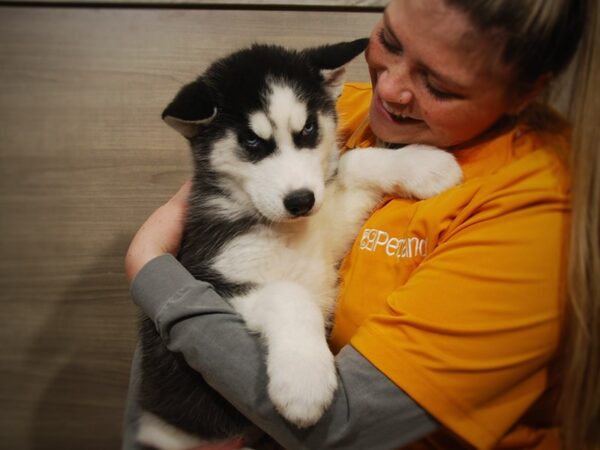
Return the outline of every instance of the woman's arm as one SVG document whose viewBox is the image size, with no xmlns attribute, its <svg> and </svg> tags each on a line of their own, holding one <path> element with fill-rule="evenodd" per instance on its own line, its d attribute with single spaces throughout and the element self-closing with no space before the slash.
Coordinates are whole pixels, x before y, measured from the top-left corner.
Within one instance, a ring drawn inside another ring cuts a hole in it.
<svg viewBox="0 0 600 450">
<path fill-rule="evenodd" d="M 336 358 L 339 385 L 333 403 L 316 425 L 307 429 L 299 429 L 282 418 L 274 408 L 267 393 L 267 376 L 264 361 L 264 351 L 259 337 L 248 333 L 240 316 L 206 283 L 194 279 L 172 255 L 162 255 L 145 265 L 132 284 L 133 299 L 155 323 L 163 339 L 171 351 L 182 353 L 188 364 L 203 375 L 207 382 L 253 422 L 287 449 L 366 449 L 394 449 L 425 436 L 436 429 L 437 423 L 408 396 L 350 346 L 344 348 Z"/>
<path fill-rule="evenodd" d="M 275 410 L 267 394 L 267 376 L 264 363 L 264 350 L 258 336 L 249 334 L 242 320 L 228 304 L 213 291 L 210 285 L 197 280 L 171 255 L 177 252 L 180 244 L 190 183 L 186 183 L 174 197 L 150 216 L 133 239 L 125 260 L 126 272 L 132 286 L 132 298 L 153 321 L 171 351 L 181 352 L 189 365 L 201 373 L 208 382 L 244 414 L 286 448 L 394 449 L 427 435 L 438 427 L 436 421 L 432 418 L 398 387 L 351 347 L 344 348 L 336 358 L 338 373 L 338 388 L 333 403 L 315 426 L 301 430 L 283 419 Z M 135 402 L 135 392 L 130 392 L 125 436 L 131 436 L 139 410 Z M 137 378 L 137 368 L 134 364 L 132 380 Z M 132 383 L 130 390 L 137 390 L 136 384 Z"/>
</svg>

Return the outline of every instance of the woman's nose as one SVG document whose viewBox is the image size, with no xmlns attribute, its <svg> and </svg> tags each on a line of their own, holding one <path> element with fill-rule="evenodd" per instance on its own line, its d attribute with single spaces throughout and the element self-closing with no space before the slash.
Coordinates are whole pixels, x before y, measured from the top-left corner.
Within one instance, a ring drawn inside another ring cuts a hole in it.
<svg viewBox="0 0 600 450">
<path fill-rule="evenodd" d="M 408 76 L 400 70 L 388 70 L 390 69 L 380 72 L 377 82 L 377 90 L 380 98 L 390 103 L 401 105 L 407 105 L 411 103 L 414 97 Z"/>
</svg>

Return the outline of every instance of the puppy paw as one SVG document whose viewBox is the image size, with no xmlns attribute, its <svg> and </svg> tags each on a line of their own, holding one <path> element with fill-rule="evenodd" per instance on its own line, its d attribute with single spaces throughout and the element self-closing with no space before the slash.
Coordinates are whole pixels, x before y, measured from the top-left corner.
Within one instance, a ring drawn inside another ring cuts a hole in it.
<svg viewBox="0 0 600 450">
<path fill-rule="evenodd" d="M 295 349 L 270 353 L 268 361 L 269 382 L 268 389 L 269 395 L 279 413 L 289 421 L 300 427 L 307 427 L 317 422 L 332 401 L 337 385 L 336 371 L 333 356 L 324 344 L 321 350 L 308 352 Z"/>
<path fill-rule="evenodd" d="M 462 171 L 454 156 L 450 153 L 440 149 L 425 145 L 410 145 L 397 151 L 406 152 L 411 152 L 410 159 L 411 168 L 406 176 L 404 187 L 407 193 L 419 199 L 423 199 L 432 197 L 460 183 L 462 179 Z"/>
</svg>

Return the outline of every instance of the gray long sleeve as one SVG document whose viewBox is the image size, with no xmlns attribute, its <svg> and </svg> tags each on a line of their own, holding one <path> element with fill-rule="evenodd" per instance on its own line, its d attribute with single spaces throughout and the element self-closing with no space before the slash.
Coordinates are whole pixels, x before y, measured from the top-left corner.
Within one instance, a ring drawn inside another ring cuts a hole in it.
<svg viewBox="0 0 600 450">
<path fill-rule="evenodd" d="M 171 351 L 181 352 L 189 365 L 202 374 L 206 381 L 254 423 L 287 449 L 397 449 L 430 433 L 439 427 L 436 421 L 351 346 L 345 347 L 336 357 L 338 376 L 338 387 L 332 404 L 315 426 L 305 429 L 299 429 L 278 414 L 267 395 L 267 379 L 263 348 L 259 336 L 248 333 L 240 316 L 206 283 L 194 279 L 176 259 L 168 254 L 152 260 L 144 266 L 135 279 L 131 290 L 133 299 L 155 323 L 160 334 Z M 129 442 L 139 408 L 132 404 L 135 400 L 130 394 L 126 423 L 125 438 Z M 136 374 L 132 372 L 132 380 L 136 380 Z"/>
</svg>

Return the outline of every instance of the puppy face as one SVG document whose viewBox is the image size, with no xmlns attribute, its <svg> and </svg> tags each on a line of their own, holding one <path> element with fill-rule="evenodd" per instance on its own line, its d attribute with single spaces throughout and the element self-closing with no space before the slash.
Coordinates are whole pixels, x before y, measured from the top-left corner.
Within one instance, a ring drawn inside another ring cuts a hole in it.
<svg viewBox="0 0 600 450">
<path fill-rule="evenodd" d="M 365 49 L 368 39 L 359 40 L 296 51 L 277 46 L 257 45 L 236 52 L 212 64 L 200 78 L 182 88 L 163 113 L 163 119 L 187 138 L 191 143 L 195 165 L 195 196 L 192 201 L 230 218 L 248 215 L 259 215 L 270 221 L 288 221 L 312 214 L 322 205 L 326 181 L 335 173 L 337 158 L 335 100 L 341 89 L 345 64 Z"/>
<path fill-rule="evenodd" d="M 330 111 L 316 108 L 298 94 L 293 87 L 283 81 L 269 80 L 262 95 L 262 108 L 248 112 L 245 121 L 227 129 L 222 138 L 215 142 L 210 157 L 210 165 L 219 176 L 219 183 L 224 190 L 237 199 L 242 200 L 246 207 L 253 208 L 267 220 L 278 222 L 296 219 L 317 212 L 322 203 L 327 179 L 335 168 L 331 165 L 336 159 L 337 153 L 335 129 L 336 121 Z"/>
</svg>

